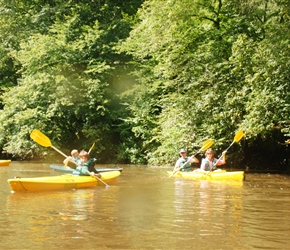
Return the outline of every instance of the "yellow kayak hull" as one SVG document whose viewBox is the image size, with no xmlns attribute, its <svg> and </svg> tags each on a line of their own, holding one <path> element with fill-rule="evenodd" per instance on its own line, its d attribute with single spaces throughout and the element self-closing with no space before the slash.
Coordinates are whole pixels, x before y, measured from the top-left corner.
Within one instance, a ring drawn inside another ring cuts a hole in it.
<svg viewBox="0 0 290 250">
<path fill-rule="evenodd" d="M 204 172 L 200 171 L 180 172 L 179 171 L 174 174 L 173 177 L 180 178 L 190 179 L 197 180 L 228 180 L 241 181 L 245 180 L 245 176 L 244 171 L 233 171 L 229 172 L 225 171 L 221 170 L 223 171 Z M 168 175 L 170 176 L 172 175 L 172 171 L 167 171 Z"/>
<path fill-rule="evenodd" d="M 41 177 L 25 178 L 16 177 L 13 179 L 7 179 L 11 189 L 16 192 L 35 191 L 49 191 L 53 190 L 74 189 L 85 188 L 97 186 L 103 186 L 105 185 L 94 177 L 90 176 L 78 176 L 67 174 L 68 175 L 52 176 Z M 110 184 L 114 182 L 121 175 L 120 171 L 111 171 L 109 172 L 105 172 L 101 173 L 101 178 L 105 183 Z"/>
<path fill-rule="evenodd" d="M 11 160 L 0 160 L 0 166 L 9 166 L 11 162 Z"/>
</svg>

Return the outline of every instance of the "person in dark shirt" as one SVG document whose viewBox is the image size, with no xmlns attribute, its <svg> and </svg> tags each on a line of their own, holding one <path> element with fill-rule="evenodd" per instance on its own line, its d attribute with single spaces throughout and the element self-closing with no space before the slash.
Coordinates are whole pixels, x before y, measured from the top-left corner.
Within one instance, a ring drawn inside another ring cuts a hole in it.
<svg viewBox="0 0 290 250">
<path fill-rule="evenodd" d="M 89 153 L 83 150 L 82 150 L 79 155 L 80 161 L 81 163 L 77 166 L 76 171 L 77 173 L 78 171 L 79 175 L 89 175 L 98 177 L 102 177 L 101 176 L 97 170 L 96 170 L 94 166 L 95 166 L 96 159 L 95 158 L 91 158 Z M 76 174 L 75 172 L 74 174 Z"/>
</svg>

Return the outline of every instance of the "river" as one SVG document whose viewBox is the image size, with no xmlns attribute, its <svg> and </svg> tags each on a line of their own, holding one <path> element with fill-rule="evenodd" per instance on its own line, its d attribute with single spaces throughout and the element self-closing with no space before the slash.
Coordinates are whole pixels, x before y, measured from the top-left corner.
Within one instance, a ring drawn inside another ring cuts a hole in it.
<svg viewBox="0 0 290 250">
<path fill-rule="evenodd" d="M 101 186 L 84 189 L 47 192 L 12 193 L 6 179 L 17 177 L 28 177 L 62 174 L 49 168 L 50 163 L 12 162 L 9 167 L 0 167 L 0 179 L 1 183 L 0 198 L 0 233 L 1 237 L 0 249 L 79 249 L 220 249 L 288 249 L 290 245 L 290 177 L 286 175 L 272 174 L 247 174 L 244 182 L 232 182 L 194 181 L 186 179 L 168 178 L 166 171 L 172 168 L 119 165 L 101 165 L 96 167 L 123 167 L 123 172 L 114 186 L 106 187 Z"/>
</svg>

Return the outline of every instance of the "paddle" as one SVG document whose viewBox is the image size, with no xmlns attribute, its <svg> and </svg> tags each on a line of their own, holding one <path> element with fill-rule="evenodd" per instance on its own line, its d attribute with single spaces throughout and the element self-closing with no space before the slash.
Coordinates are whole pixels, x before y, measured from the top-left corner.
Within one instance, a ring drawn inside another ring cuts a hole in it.
<svg viewBox="0 0 290 250">
<path fill-rule="evenodd" d="M 31 139 L 32 139 L 37 143 L 44 147 L 50 147 L 57 151 L 59 153 L 63 155 L 65 158 L 69 157 L 62 152 L 53 146 L 49 138 L 40 131 L 36 129 L 34 129 L 31 133 L 30 135 Z M 102 180 L 96 176 L 94 176 L 95 178 L 106 186 L 109 187 L 109 185 Z M 73 161 L 72 161 L 74 164 L 79 165 L 79 164 Z"/>
<path fill-rule="evenodd" d="M 197 153 L 196 153 L 191 157 L 194 157 L 202 151 L 203 151 L 211 147 L 213 143 L 214 142 L 210 139 L 208 139 L 208 140 L 204 142 L 202 146 Z M 173 171 L 173 172 L 169 177 L 169 178 L 175 174 L 175 173 L 179 171 L 179 169 L 184 167 L 189 161 L 189 160 L 186 162 L 180 167 L 177 170 Z"/>
<path fill-rule="evenodd" d="M 228 150 L 233 144 L 238 142 L 243 138 L 244 134 L 242 130 L 239 130 L 236 134 L 233 141 L 227 149 L 222 152 L 227 152 Z M 215 164 L 216 164 L 220 161 L 223 156 L 223 154 L 222 154 Z M 206 176 L 212 171 L 208 171 L 208 172 L 205 176 L 206 179 Z"/>
<path fill-rule="evenodd" d="M 233 144 L 238 142 L 243 138 L 244 134 L 242 130 L 239 130 L 236 134 L 233 141 L 230 145 L 224 152 L 227 152 L 228 150 Z"/>
<path fill-rule="evenodd" d="M 94 142 L 88 152 L 90 155 L 91 150 L 94 148 L 95 144 Z"/>
</svg>

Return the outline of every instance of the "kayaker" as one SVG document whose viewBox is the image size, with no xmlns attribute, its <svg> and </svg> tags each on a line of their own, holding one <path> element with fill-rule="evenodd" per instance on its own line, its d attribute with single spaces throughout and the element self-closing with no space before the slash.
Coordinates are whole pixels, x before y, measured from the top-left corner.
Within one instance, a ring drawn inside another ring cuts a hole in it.
<svg viewBox="0 0 290 250">
<path fill-rule="evenodd" d="M 199 163 L 199 160 L 194 156 L 188 157 L 185 149 L 181 149 L 179 153 L 180 153 L 180 157 L 176 162 L 174 169 L 174 171 L 178 171 L 179 170 L 183 172 L 188 171 L 192 171 L 192 169 L 191 164 L 195 163 Z"/>
<path fill-rule="evenodd" d="M 91 158 L 89 153 L 83 150 L 82 150 L 79 155 L 79 156 L 81 163 L 76 167 L 76 171 L 73 172 L 73 174 L 85 175 L 89 175 L 98 177 L 102 177 L 101 176 L 94 166 L 95 166 L 96 159 L 95 158 Z"/>
<path fill-rule="evenodd" d="M 79 157 L 79 153 L 77 149 L 73 149 L 71 152 L 71 156 L 70 156 L 66 158 L 65 158 L 63 162 L 65 166 L 68 166 L 68 164 L 70 168 L 72 164 L 70 163 L 76 162 L 73 164 L 74 168 L 76 167 L 76 164 L 75 163 L 79 164 L 81 164 L 80 158 Z"/>
<path fill-rule="evenodd" d="M 217 170 L 217 167 L 225 164 L 226 162 L 226 151 L 223 152 L 222 155 L 221 159 L 216 159 L 214 156 L 214 150 L 210 148 L 206 151 L 205 156 L 205 158 L 203 158 L 201 163 L 200 170 L 207 171 L 212 171 Z"/>
</svg>

